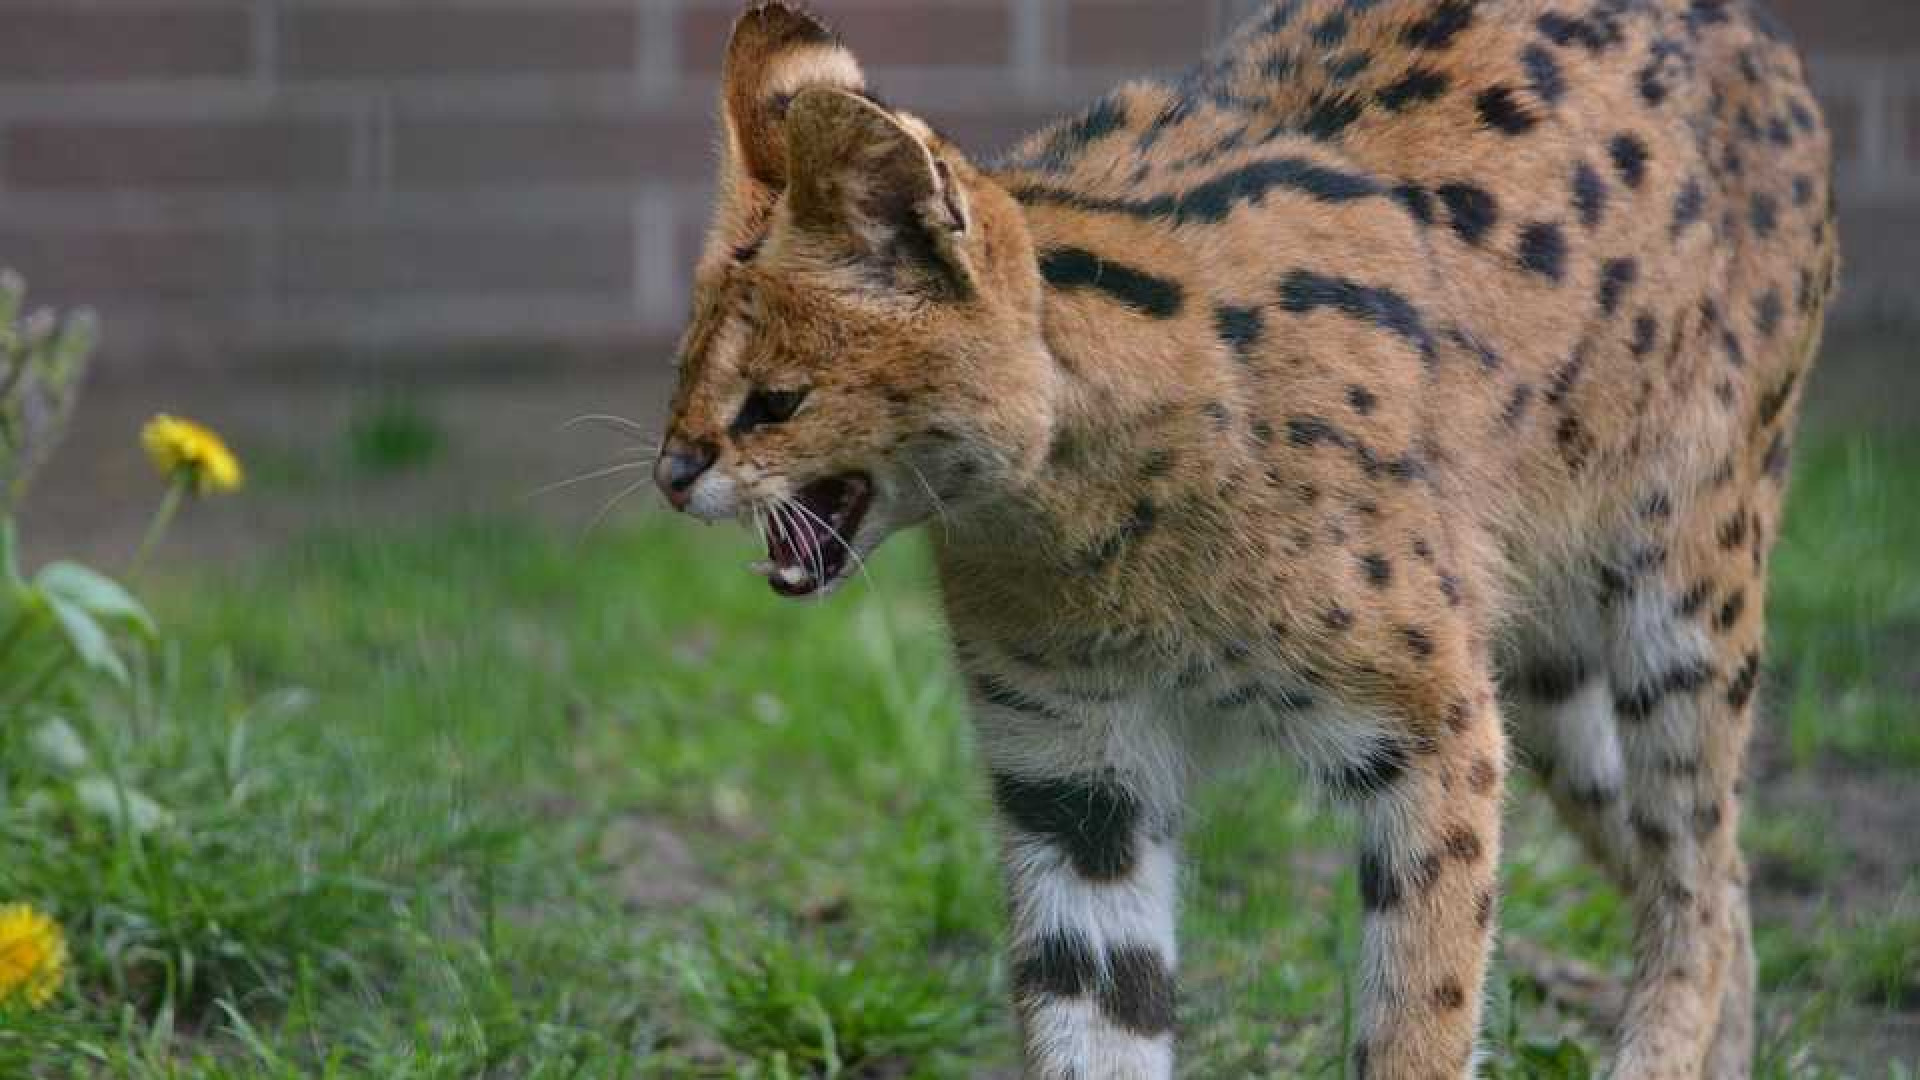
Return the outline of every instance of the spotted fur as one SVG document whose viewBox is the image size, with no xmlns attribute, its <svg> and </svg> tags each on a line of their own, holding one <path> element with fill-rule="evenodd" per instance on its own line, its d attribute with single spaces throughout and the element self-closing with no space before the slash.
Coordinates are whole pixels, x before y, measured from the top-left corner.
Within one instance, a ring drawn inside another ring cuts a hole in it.
<svg viewBox="0 0 1920 1080">
<path fill-rule="evenodd" d="M 742 17 L 725 60 L 720 208 L 701 267 L 659 479 L 677 505 L 705 517 L 774 516 L 810 491 L 872 493 L 841 542 L 862 556 L 897 530 L 932 521 L 940 580 L 1001 828 L 1011 925 L 1010 978 L 1031 1077 L 1164 1077 L 1174 1067 L 1177 838 L 1192 783 L 1261 746 L 1287 755 L 1358 817 L 1363 937 L 1353 1066 L 1369 1078 L 1471 1074 L 1492 923 L 1508 735 L 1636 912 L 1634 973 L 1614 1076 L 1736 1078 L 1750 1073 L 1753 972 L 1735 796 L 1761 665 L 1766 556 L 1777 529 L 1796 413 L 1837 271 L 1827 134 L 1790 44 L 1750 0 L 1275 0 L 1185 77 L 1131 82 L 983 167 L 919 119 L 873 98 L 852 54 L 815 18 L 771 2 Z"/>
</svg>

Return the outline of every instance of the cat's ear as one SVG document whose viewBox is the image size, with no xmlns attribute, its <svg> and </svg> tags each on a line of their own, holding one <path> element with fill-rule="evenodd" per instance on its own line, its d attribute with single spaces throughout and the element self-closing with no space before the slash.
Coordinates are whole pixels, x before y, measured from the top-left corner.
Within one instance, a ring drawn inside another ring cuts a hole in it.
<svg viewBox="0 0 1920 1080">
<path fill-rule="evenodd" d="M 791 173 L 787 195 L 791 224 L 851 256 L 887 270 L 904 286 L 967 294 L 973 289 L 973 274 L 964 242 L 970 227 L 967 196 L 950 163 L 935 154 L 932 133 L 917 118 L 896 115 L 866 97 L 838 90 L 813 88 L 801 91 L 792 102 L 787 118 Z"/>
<path fill-rule="evenodd" d="M 783 3 L 769 2 L 753 6 L 735 23 L 722 71 L 722 109 L 727 141 L 722 181 L 732 194 L 747 199 L 775 197 L 787 187 L 788 158 L 784 120 L 791 103 L 803 89 L 822 87 L 859 92 L 866 84 L 856 59 L 827 27 L 813 17 Z"/>
</svg>

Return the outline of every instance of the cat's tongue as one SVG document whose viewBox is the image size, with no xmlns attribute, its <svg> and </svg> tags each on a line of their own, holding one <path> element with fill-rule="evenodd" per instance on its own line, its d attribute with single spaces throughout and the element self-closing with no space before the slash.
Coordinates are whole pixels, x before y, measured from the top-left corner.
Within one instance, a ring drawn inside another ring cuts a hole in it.
<svg viewBox="0 0 1920 1080">
<path fill-rule="evenodd" d="M 798 492 L 798 496 L 774 511 L 767 530 L 769 563 L 763 568 L 775 593 L 795 599 L 813 594 L 838 580 L 847 570 L 854 554 L 847 545 L 861 524 L 872 497 L 871 482 L 862 474 L 846 474 L 817 481 Z"/>
</svg>

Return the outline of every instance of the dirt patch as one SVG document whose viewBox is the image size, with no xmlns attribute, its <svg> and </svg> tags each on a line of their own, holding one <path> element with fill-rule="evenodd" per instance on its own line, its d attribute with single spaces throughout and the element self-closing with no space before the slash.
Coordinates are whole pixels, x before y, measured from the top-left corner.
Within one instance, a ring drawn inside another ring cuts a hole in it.
<svg viewBox="0 0 1920 1080">
<path fill-rule="evenodd" d="M 661 911 L 696 905 L 720 892 L 720 884 L 702 867 L 694 846 L 683 832 L 656 818 L 645 815 L 624 815 L 609 822 L 599 837 L 596 854 L 610 869 L 621 898 L 632 910 Z"/>
</svg>

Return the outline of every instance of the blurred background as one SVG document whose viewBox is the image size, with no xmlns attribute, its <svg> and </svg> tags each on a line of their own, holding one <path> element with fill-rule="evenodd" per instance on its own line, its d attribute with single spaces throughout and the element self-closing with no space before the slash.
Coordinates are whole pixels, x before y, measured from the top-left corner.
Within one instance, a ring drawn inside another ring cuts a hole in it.
<svg viewBox="0 0 1920 1080">
<path fill-rule="evenodd" d="M 536 480 L 564 471 L 544 403 L 564 413 L 578 402 L 656 423 L 668 353 L 684 313 L 686 280 L 708 216 L 718 61 L 737 3 L 723 0 L 4 0 L 0 7 L 0 252 L 48 303 L 93 305 L 108 318 L 93 402 L 62 465 L 70 482 L 42 485 L 41 526 L 83 537 L 99 535 L 130 458 L 110 441 L 162 386 L 192 387 L 203 412 L 276 438 L 334 434 L 369 393 L 444 404 L 439 419 L 478 436 L 452 442 L 489 476 Z M 1253 0 L 846 0 L 824 6 L 888 96 L 925 113 L 980 157 L 1130 74 L 1181 68 L 1253 6 Z M 1914 326 L 1920 310 L 1920 6 L 1893 0 L 1777 0 L 1804 48 L 1836 138 L 1846 273 L 1835 325 L 1857 331 Z"/>
<path fill-rule="evenodd" d="M 747 545 L 659 518 L 642 470 L 546 491 L 548 485 L 635 460 L 662 417 L 689 274 L 709 213 L 718 69 L 734 0 L 0 0 L 0 263 L 27 276 L 34 304 L 94 308 L 104 332 L 66 439 L 16 515 L 27 568 L 71 556 L 122 577 L 154 610 L 157 634 L 128 633 L 121 678 L 55 680 L 38 701 L 0 694 L 0 903 L 31 901 L 63 926 L 72 956 L 60 993 L 27 1015 L 0 995 L 0 1076 L 1011 1076 L 991 846 L 920 546 L 893 544 L 865 585 L 820 608 L 781 605 L 740 569 Z M 1795 503 L 1776 566 L 1773 641 L 1747 828 L 1761 922 L 1763 1076 L 1914 1077 L 1920 1048 L 1920 442 L 1920 5 L 1907 0 L 1772 0 L 1798 38 L 1835 135 L 1846 268 L 1797 463 Z M 1197 834 L 1184 1026 L 1191 1076 L 1340 1075 L 1355 905 L 1339 824 L 1295 798 L 1290 781 L 1258 776 L 1211 798 Z M 983 158 L 1125 76 L 1184 68 L 1254 0 L 818 0 L 883 91 Z M 1607 1010 L 1552 998 L 1532 944 L 1604 968 L 1625 954 L 1621 908 L 1523 793 L 1505 906 L 1510 945 L 1495 981 L 1490 1068 L 1497 1076 L 1585 1077 L 1603 1054 Z M 234 446 L 248 476 L 239 495 L 188 501 L 149 565 L 129 565 L 162 496 L 138 431 L 162 410 L 205 420 Z M 563 427 L 585 414 L 617 414 L 637 429 Z"/>
</svg>

